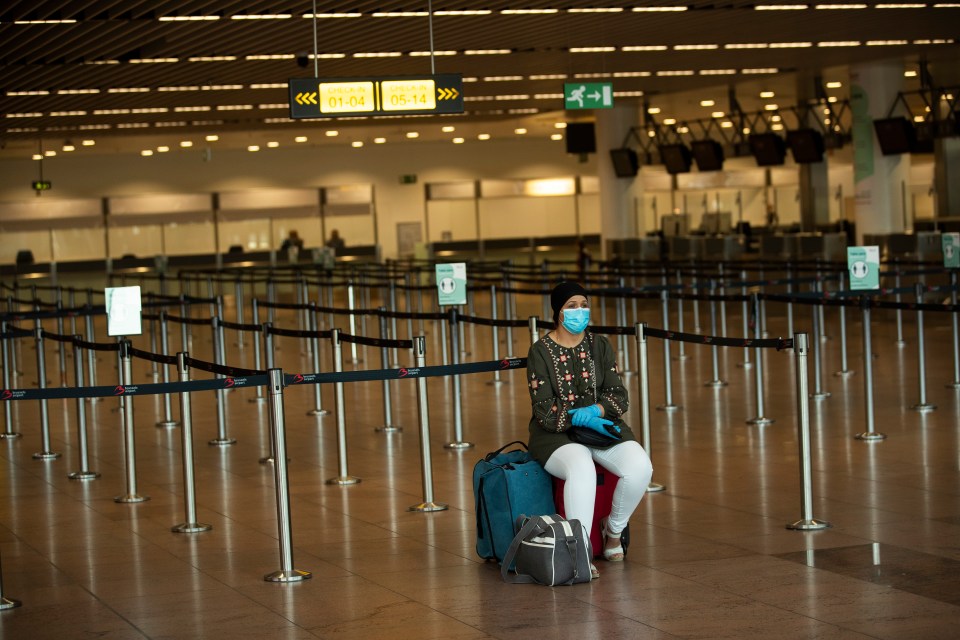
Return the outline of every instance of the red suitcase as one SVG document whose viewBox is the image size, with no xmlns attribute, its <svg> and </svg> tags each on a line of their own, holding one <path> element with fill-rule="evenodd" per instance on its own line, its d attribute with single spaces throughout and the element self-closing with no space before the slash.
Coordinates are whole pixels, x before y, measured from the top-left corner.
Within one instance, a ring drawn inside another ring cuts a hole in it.
<svg viewBox="0 0 960 640">
<path fill-rule="evenodd" d="M 595 463 L 597 474 L 597 486 L 593 521 L 590 530 L 590 538 L 595 557 L 602 557 L 603 547 L 600 522 L 611 513 L 613 494 L 617 484 L 619 477 Z M 554 499 L 558 514 L 565 517 L 563 495 L 564 481 L 553 476 L 553 487 Z M 629 543 L 629 524 L 621 534 L 621 544 L 626 554 Z"/>
</svg>

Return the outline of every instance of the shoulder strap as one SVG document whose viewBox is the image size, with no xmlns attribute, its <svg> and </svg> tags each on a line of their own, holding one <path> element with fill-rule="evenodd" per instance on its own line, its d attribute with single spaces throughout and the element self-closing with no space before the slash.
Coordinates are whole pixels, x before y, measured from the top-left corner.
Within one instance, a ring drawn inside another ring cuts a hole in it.
<svg viewBox="0 0 960 640">
<path fill-rule="evenodd" d="M 542 526 L 542 519 L 538 516 L 533 516 L 528 518 L 513 540 L 504 557 L 501 566 L 501 576 L 504 581 L 508 583 L 521 584 L 537 583 L 531 576 L 517 573 L 510 574 L 509 568 L 514 562 L 516 555 L 521 543 L 528 535 Z"/>
</svg>

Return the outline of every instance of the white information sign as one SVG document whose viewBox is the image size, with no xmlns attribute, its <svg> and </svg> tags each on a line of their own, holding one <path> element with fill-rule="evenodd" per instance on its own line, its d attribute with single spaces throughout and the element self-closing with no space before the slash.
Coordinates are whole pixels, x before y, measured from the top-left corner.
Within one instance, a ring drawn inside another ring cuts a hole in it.
<svg viewBox="0 0 960 640">
<path fill-rule="evenodd" d="M 108 336 L 121 336 L 138 335 L 142 334 L 141 301 L 141 291 L 139 286 L 105 288 L 105 304 L 108 322 Z"/>
<path fill-rule="evenodd" d="M 851 290 L 879 290 L 880 254 L 878 246 L 855 246 L 847 248 L 848 265 L 850 286 Z"/>
<path fill-rule="evenodd" d="M 467 272 L 465 263 L 452 263 L 450 264 L 437 264 L 435 268 L 437 289 L 438 289 L 438 303 L 442 306 L 466 304 L 467 288 Z"/>
</svg>

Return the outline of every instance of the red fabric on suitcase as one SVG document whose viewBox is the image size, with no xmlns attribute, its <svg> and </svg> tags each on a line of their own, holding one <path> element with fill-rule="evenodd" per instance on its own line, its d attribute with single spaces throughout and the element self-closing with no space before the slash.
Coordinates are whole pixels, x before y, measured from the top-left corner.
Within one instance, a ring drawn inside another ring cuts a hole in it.
<svg viewBox="0 0 960 640">
<path fill-rule="evenodd" d="M 595 463 L 597 474 L 597 487 L 593 520 L 590 530 L 590 538 L 595 557 L 601 557 L 603 548 L 600 521 L 611 513 L 613 493 L 620 478 L 606 469 Z M 563 498 L 564 480 L 553 477 L 554 501 L 559 515 L 566 517 Z"/>
</svg>

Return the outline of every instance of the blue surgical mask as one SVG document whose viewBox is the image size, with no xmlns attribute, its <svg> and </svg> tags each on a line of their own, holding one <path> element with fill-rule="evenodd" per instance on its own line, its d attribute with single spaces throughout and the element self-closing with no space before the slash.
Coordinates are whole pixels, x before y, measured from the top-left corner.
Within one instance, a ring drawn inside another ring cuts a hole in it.
<svg viewBox="0 0 960 640">
<path fill-rule="evenodd" d="M 589 323 L 590 319 L 590 308 L 571 308 L 563 310 L 563 319 L 562 324 L 566 330 L 575 335 L 583 332 Z"/>
</svg>

